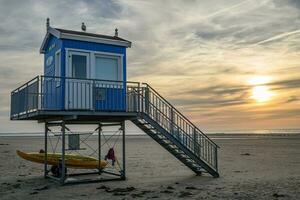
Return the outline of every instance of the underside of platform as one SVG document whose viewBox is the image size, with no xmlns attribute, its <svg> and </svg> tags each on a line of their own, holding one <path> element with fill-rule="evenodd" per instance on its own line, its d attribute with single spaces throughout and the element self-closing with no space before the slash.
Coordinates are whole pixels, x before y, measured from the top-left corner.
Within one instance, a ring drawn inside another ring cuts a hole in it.
<svg viewBox="0 0 300 200">
<path fill-rule="evenodd" d="M 83 122 L 98 121 L 105 121 L 110 122 L 126 120 L 132 120 L 136 118 L 138 113 L 134 112 L 111 112 L 89 111 L 73 111 L 75 110 L 69 111 L 47 111 L 43 110 L 41 111 L 36 111 L 19 115 L 19 116 L 12 117 L 11 120 L 37 120 L 41 122 L 51 121 L 58 120 L 63 120 Z"/>
</svg>

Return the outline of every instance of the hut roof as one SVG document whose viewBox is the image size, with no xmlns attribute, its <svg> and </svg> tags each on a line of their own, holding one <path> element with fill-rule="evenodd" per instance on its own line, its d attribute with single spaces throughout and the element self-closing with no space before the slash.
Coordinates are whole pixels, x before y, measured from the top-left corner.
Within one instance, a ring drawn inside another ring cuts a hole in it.
<svg viewBox="0 0 300 200">
<path fill-rule="evenodd" d="M 52 35 L 60 39 L 67 39 L 83 41 L 98 43 L 109 44 L 114 45 L 127 47 L 131 47 L 131 42 L 117 36 L 112 36 L 100 34 L 92 33 L 81 31 L 77 31 L 64 29 L 56 28 L 49 27 L 46 34 L 40 49 L 40 53 L 44 53 L 45 51 L 46 45 L 50 36 L 51 35 Z"/>
</svg>

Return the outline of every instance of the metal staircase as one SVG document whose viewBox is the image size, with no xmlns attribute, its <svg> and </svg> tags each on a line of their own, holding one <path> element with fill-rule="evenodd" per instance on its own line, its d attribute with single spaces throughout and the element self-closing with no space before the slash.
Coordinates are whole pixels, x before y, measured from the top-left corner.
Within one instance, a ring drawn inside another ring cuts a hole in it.
<svg viewBox="0 0 300 200">
<path fill-rule="evenodd" d="M 143 84 L 138 87 L 131 88 L 127 86 L 128 102 L 128 111 L 138 111 L 138 117 L 131 121 L 146 133 L 169 152 L 198 175 L 202 174 L 202 172 L 207 172 L 214 177 L 219 177 L 217 159 L 217 151 L 219 147 L 175 108 L 151 87 L 147 84 Z"/>
</svg>

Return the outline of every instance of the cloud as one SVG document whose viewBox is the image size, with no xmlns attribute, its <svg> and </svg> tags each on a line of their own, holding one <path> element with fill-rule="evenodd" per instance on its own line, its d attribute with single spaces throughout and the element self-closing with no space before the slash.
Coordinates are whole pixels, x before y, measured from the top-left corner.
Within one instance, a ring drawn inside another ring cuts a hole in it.
<svg viewBox="0 0 300 200">
<path fill-rule="evenodd" d="M 68 0 L 64 1 L 8 0 L 0 0 L 0 37 L 0 83 L 1 87 L 0 116 L 0 123 L 4 124 L 0 130 L 12 130 L 15 126 L 2 120 L 8 116 L 9 106 L 9 92 L 16 87 L 42 72 L 43 59 L 38 50 L 45 33 L 45 18 L 50 17 L 52 26 L 76 30 L 80 30 L 81 22 L 86 22 L 88 31 L 112 35 L 115 28 L 119 28 L 120 36 L 133 42 L 133 47 L 127 51 L 128 59 L 128 80 L 148 82 L 173 103 L 187 111 L 195 121 L 205 120 L 205 122 L 219 120 L 221 127 L 233 122 L 224 118 L 233 119 L 238 124 L 253 127 L 257 124 L 271 124 L 267 121 L 248 123 L 250 119 L 254 119 L 259 112 L 248 112 L 253 103 L 248 99 L 252 89 L 246 83 L 249 78 L 258 75 L 266 75 L 274 77 L 274 81 L 269 83 L 269 87 L 283 96 L 277 101 L 286 106 L 299 106 L 296 95 L 299 90 L 299 83 L 300 41 L 299 1 L 295 0 L 282 1 L 276 0 L 247 0 L 243 1 L 235 0 L 188 1 L 180 0 L 152 1 L 105 0 L 77 1 Z M 288 116 L 292 108 L 278 111 L 278 116 Z M 271 116 L 270 111 L 261 112 L 260 116 Z M 283 122 L 282 126 L 294 125 L 291 122 Z M 273 107 L 280 106 L 274 102 Z M 201 116 L 202 112 L 208 115 Z M 23 123 L 20 127 L 25 127 Z M 293 116 L 297 115 L 296 111 Z"/>
<path fill-rule="evenodd" d="M 277 90 L 290 89 L 296 89 L 300 88 L 300 79 L 291 79 L 289 80 L 285 80 L 274 82 L 267 84 L 268 85 L 272 86 L 273 88 L 273 90 Z"/>
<path fill-rule="evenodd" d="M 293 95 L 294 96 L 290 96 L 286 102 L 287 103 L 296 102 L 294 101 L 299 101 L 299 98 L 298 97 Z"/>
<path fill-rule="evenodd" d="M 274 41 L 279 40 L 286 37 L 297 34 L 300 34 L 300 29 L 298 30 L 292 31 L 280 34 L 269 38 L 264 40 L 257 43 L 255 44 L 258 45 L 259 45 L 267 43 Z"/>
<path fill-rule="evenodd" d="M 233 106 L 244 105 L 247 101 L 248 100 L 240 97 L 239 97 L 227 99 L 219 98 L 220 99 L 213 98 L 209 98 L 198 97 L 198 98 L 191 99 L 187 99 L 175 98 L 170 100 L 175 104 L 179 106 L 195 106 L 203 108 L 220 108 L 229 106 Z"/>
<path fill-rule="evenodd" d="M 274 0 L 274 3 L 281 6 L 286 5 L 284 6 L 289 6 L 295 8 L 300 9 L 300 4 L 299 0 L 288 0 L 284 1 L 280 0 Z"/>
</svg>

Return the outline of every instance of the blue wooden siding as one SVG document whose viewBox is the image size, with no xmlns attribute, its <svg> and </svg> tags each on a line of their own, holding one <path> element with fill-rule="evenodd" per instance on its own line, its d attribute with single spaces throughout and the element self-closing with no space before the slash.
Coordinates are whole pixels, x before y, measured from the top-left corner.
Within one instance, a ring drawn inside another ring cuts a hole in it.
<svg viewBox="0 0 300 200">
<path fill-rule="evenodd" d="M 55 72 L 54 73 L 55 67 L 55 54 L 58 50 L 62 49 L 62 41 L 51 35 L 48 40 L 45 50 L 44 61 L 44 75 L 47 76 L 54 76 Z M 52 57 L 52 62 L 47 64 L 47 60 L 51 58 L 49 57 Z"/>
<path fill-rule="evenodd" d="M 42 83 L 43 83 L 42 87 L 43 91 L 43 98 L 42 105 L 45 111 L 46 110 L 62 110 L 64 105 L 63 104 L 63 98 L 62 98 L 64 94 L 62 87 L 62 84 L 56 84 L 62 80 L 58 79 L 50 78 L 45 77 Z"/>
<path fill-rule="evenodd" d="M 109 88 L 112 86 L 106 86 L 108 87 L 102 86 L 95 86 L 93 89 L 94 96 L 95 102 L 95 110 L 102 111 L 125 111 L 126 109 L 126 104 L 125 106 L 126 101 L 126 97 L 125 90 L 126 86 L 122 85 L 119 84 L 113 88 Z M 98 93 L 102 93 L 101 98 L 102 99 L 97 99 Z"/>
<path fill-rule="evenodd" d="M 41 83 L 43 83 L 42 88 L 43 97 L 42 98 L 42 107 L 46 110 L 59 110 L 63 109 L 64 104 L 63 97 L 64 90 L 63 89 L 63 84 L 61 83 L 56 83 L 61 80 L 57 79 L 49 78 L 45 78 L 45 80 Z M 44 75 L 47 76 L 54 76 L 55 74 L 55 54 L 57 51 L 62 49 L 62 41 L 53 36 L 50 36 L 47 43 L 45 50 L 44 61 Z M 62 62 L 63 55 L 61 54 L 61 61 L 60 59 L 61 65 L 61 74 L 64 67 L 64 66 Z M 62 53 L 63 51 L 60 52 Z"/>
<path fill-rule="evenodd" d="M 127 79 L 126 74 L 126 47 L 124 47 L 113 45 L 103 44 L 81 41 L 65 39 L 58 39 L 52 35 L 48 41 L 46 47 L 44 63 L 44 76 L 55 76 L 55 53 L 61 48 L 61 76 L 66 78 L 66 48 L 75 49 L 79 51 L 82 50 L 101 52 L 114 53 L 123 55 L 123 59 L 122 61 L 123 65 L 122 74 L 124 83 L 120 85 L 120 83 L 115 86 L 111 84 L 105 85 L 96 83 L 92 90 L 93 94 L 89 97 L 94 99 L 92 107 L 89 109 L 94 109 L 100 111 L 126 111 L 126 87 L 124 87 Z M 63 110 L 69 108 L 65 108 L 65 100 L 66 96 L 65 92 L 66 84 L 64 79 L 57 80 L 52 78 L 45 78 L 44 83 L 42 87 L 44 96 L 43 97 L 42 105 L 45 110 Z M 96 94 L 99 90 L 104 91 L 105 96 L 101 99 L 95 98 Z M 52 56 L 53 60 L 51 64 L 47 66 L 47 59 Z M 62 81 L 58 85 L 57 81 Z"/>
</svg>

